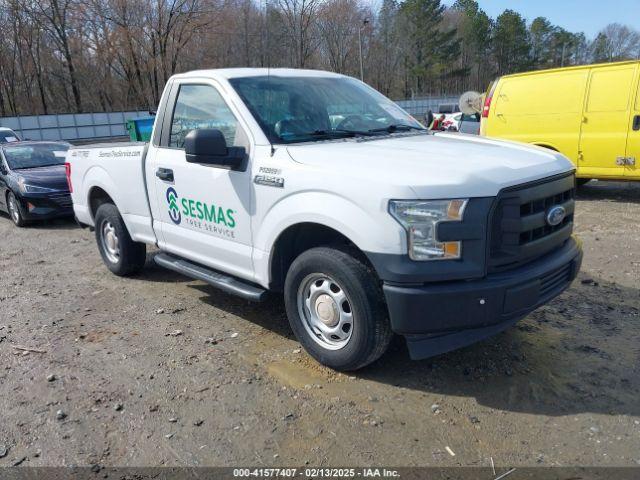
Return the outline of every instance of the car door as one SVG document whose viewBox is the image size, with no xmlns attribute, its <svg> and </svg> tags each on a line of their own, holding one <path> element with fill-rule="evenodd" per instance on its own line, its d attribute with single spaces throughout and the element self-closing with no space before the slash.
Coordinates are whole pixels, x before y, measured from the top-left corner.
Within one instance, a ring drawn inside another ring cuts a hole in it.
<svg viewBox="0 0 640 480">
<path fill-rule="evenodd" d="M 626 156 L 625 177 L 631 179 L 640 180 L 640 72 L 637 73 L 636 80 L 635 97 L 633 103 L 631 115 L 628 125 L 629 130 L 627 142 Z"/>
<path fill-rule="evenodd" d="M 251 147 L 246 126 L 241 123 L 237 114 L 224 100 L 217 85 L 211 80 L 194 81 L 190 80 L 174 82 L 165 112 L 160 144 L 149 152 L 152 157 L 147 160 L 148 179 L 153 178 L 156 201 L 154 212 L 154 226 L 159 229 L 159 245 L 161 249 L 243 278 L 253 279 L 251 233 L 251 202 L 250 159 L 242 170 L 231 170 L 220 166 L 196 164 L 187 162 L 184 147 L 184 139 L 188 132 L 195 129 L 214 128 L 221 130 L 228 146 L 244 146 L 250 158 Z"/>
<path fill-rule="evenodd" d="M 594 68 L 591 72 L 585 105 L 581 130 L 579 149 L 579 173 L 583 176 L 593 176 L 594 178 L 623 177 L 625 173 L 625 162 L 628 128 L 630 116 L 632 87 L 636 76 L 637 64 L 626 64 L 617 66 L 598 68 Z"/>
</svg>

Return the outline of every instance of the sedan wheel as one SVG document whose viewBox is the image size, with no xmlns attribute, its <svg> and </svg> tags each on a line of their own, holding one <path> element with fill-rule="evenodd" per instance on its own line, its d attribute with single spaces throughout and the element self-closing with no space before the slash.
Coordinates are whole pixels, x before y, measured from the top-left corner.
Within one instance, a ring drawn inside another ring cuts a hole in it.
<svg viewBox="0 0 640 480">
<path fill-rule="evenodd" d="M 21 207 L 15 195 L 12 192 L 8 194 L 7 201 L 8 210 L 12 220 L 16 226 L 20 227 L 24 226 L 25 222 L 22 214 Z"/>
</svg>

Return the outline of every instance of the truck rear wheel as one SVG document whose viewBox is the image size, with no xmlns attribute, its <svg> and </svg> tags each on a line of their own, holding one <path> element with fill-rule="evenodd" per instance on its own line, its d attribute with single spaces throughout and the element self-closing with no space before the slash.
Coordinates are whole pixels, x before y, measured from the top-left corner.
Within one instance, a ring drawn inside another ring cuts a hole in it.
<svg viewBox="0 0 640 480">
<path fill-rule="evenodd" d="M 98 209 L 95 216 L 95 234 L 99 250 L 105 264 L 115 275 L 126 276 L 139 272 L 143 267 L 146 259 L 146 248 L 145 244 L 133 241 L 116 206 L 110 203 L 104 203 Z"/>
<path fill-rule="evenodd" d="M 337 370 L 355 370 L 363 367 L 378 359 L 386 350 L 393 335 L 391 331 L 381 289 L 375 273 L 362 262 L 344 251 L 332 248 L 320 247 L 306 251 L 294 260 L 287 274 L 285 285 L 285 304 L 290 324 L 297 338 L 310 355 L 323 364 Z"/>
</svg>

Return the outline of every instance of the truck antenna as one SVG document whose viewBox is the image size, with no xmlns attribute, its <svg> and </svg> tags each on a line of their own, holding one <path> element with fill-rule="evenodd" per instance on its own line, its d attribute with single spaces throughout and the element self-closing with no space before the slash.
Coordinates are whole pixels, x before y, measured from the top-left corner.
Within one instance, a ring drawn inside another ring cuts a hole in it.
<svg viewBox="0 0 640 480">
<path fill-rule="evenodd" d="M 266 43 L 265 41 L 266 49 L 267 79 L 267 87 L 270 82 L 270 66 L 271 62 L 270 53 L 270 40 L 269 17 L 269 11 L 268 0 L 265 0 L 265 23 Z M 269 122 L 271 119 L 272 105 L 271 103 L 272 97 L 271 93 L 268 89 L 266 93 L 267 97 L 267 114 L 269 117 Z M 271 138 L 268 138 L 270 145 L 270 156 L 273 157 L 275 153 L 275 149 Z"/>
</svg>

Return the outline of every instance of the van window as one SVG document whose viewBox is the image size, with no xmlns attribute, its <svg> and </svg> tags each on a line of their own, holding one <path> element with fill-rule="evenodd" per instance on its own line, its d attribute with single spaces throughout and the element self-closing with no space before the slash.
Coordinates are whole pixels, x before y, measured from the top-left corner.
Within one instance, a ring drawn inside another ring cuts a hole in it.
<svg viewBox="0 0 640 480">
<path fill-rule="evenodd" d="M 635 71 L 635 66 L 629 66 L 631 67 L 595 69 L 592 73 L 589 94 L 587 112 L 604 112 L 625 111 L 628 109 L 632 83 Z"/>
<path fill-rule="evenodd" d="M 219 129 L 223 134 L 228 145 L 235 145 L 236 130 L 238 129 L 238 123 L 235 117 L 217 90 L 209 85 L 181 85 L 176 101 L 171 126 L 170 147 L 179 148 L 184 148 L 184 137 L 193 129 Z"/>
</svg>

